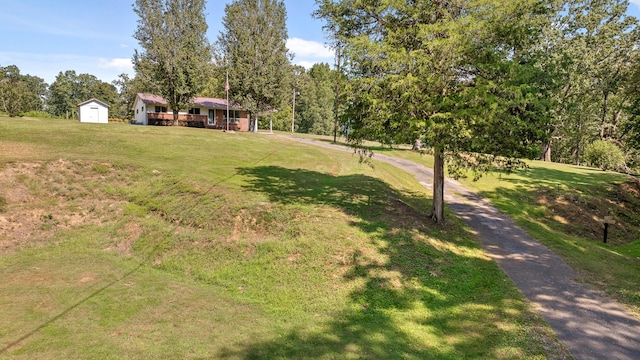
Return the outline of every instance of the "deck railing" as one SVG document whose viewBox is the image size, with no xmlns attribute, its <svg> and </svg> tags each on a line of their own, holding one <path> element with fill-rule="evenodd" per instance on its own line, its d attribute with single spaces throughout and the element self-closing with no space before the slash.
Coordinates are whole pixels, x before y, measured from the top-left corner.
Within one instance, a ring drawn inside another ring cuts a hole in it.
<svg viewBox="0 0 640 360">
<path fill-rule="evenodd" d="M 184 114 L 179 114 L 178 119 L 178 126 L 195 127 L 202 128 L 206 127 L 207 122 L 208 118 L 206 115 Z M 173 120 L 173 114 L 163 113 L 147 113 L 147 125 L 170 126 L 174 125 Z"/>
</svg>

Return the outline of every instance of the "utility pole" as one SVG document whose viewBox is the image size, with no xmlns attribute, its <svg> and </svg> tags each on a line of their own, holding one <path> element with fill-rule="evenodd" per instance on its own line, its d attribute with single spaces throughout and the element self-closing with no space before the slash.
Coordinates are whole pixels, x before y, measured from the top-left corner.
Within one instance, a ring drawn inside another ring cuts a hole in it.
<svg viewBox="0 0 640 360">
<path fill-rule="evenodd" d="M 291 128 L 291 132 L 294 133 L 295 114 L 295 110 L 296 94 L 296 90 L 294 86 L 293 93 L 292 112 L 292 119 Z"/>
<path fill-rule="evenodd" d="M 336 68 L 337 72 L 336 77 L 335 93 L 334 106 L 334 134 L 333 142 L 336 143 L 337 141 L 338 116 L 339 102 L 339 96 L 341 76 L 340 66 L 341 64 L 341 49 L 339 43 L 336 47 Z"/>
<path fill-rule="evenodd" d="M 230 88 L 229 83 L 229 74 L 228 69 L 227 67 L 226 76 L 225 88 L 226 96 L 226 130 L 228 133 L 229 129 L 229 92 Z"/>
</svg>

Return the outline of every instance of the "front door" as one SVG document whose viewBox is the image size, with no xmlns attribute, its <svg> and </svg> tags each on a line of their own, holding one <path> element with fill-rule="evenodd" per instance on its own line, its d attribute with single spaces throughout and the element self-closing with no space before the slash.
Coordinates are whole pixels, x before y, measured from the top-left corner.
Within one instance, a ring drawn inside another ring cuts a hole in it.
<svg viewBox="0 0 640 360">
<path fill-rule="evenodd" d="M 212 126 L 215 125 L 215 110 L 213 109 L 209 109 L 208 112 L 208 125 Z"/>
</svg>

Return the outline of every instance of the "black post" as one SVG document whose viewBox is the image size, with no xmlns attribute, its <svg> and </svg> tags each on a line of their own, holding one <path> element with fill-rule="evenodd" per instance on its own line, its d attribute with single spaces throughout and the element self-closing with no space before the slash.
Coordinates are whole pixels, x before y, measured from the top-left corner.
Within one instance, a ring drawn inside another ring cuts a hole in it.
<svg viewBox="0 0 640 360">
<path fill-rule="evenodd" d="M 604 243 L 607 243 L 608 228 L 609 224 L 607 223 L 605 223 L 604 226 Z"/>
</svg>

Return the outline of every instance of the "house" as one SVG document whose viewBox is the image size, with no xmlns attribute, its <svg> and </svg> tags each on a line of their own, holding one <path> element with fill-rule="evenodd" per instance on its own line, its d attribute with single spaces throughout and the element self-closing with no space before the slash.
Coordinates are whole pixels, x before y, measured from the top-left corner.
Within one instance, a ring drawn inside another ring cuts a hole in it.
<svg viewBox="0 0 640 360">
<path fill-rule="evenodd" d="M 227 125 L 227 101 L 223 99 L 213 98 L 197 97 L 189 109 L 179 110 L 178 120 L 180 125 L 186 126 L 217 129 L 227 129 L 237 131 L 249 131 L 248 111 L 236 105 L 232 104 L 228 107 L 229 113 L 229 120 Z M 173 125 L 173 110 L 169 107 L 168 103 L 163 97 L 152 94 L 138 93 L 134 101 L 133 108 L 135 119 L 135 124 L 148 125 Z"/>
<path fill-rule="evenodd" d="M 80 122 L 87 123 L 108 123 L 109 114 L 108 111 L 109 106 L 103 102 L 100 101 L 94 98 L 90 99 L 77 105 L 78 109 L 78 118 Z"/>
</svg>

